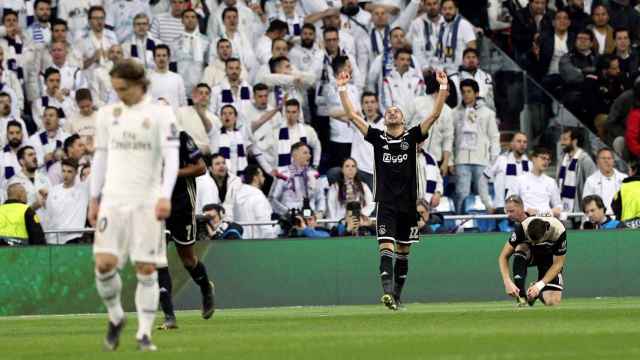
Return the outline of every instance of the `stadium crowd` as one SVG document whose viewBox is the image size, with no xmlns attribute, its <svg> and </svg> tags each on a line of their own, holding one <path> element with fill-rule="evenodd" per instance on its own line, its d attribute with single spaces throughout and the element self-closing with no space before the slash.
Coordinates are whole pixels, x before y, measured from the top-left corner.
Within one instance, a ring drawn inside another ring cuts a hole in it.
<svg viewBox="0 0 640 360">
<path fill-rule="evenodd" d="M 394 104 L 402 109 L 407 126 L 414 126 L 430 113 L 438 87 L 434 69 L 444 69 L 450 77 L 451 93 L 444 110 L 417 154 L 420 198 L 417 205 L 422 233 L 451 231 L 453 227 L 443 220 L 442 214 L 502 213 L 508 196 L 520 195 L 528 213 L 555 216 L 576 227 L 601 228 L 616 211 L 611 202 L 627 175 L 635 176 L 640 149 L 640 53 L 640 13 L 633 0 L 528 0 L 374 0 L 370 2 L 322 0 L 204 0 L 5 0 L 0 3 L 0 203 L 26 200 L 45 230 L 83 229 L 87 223 L 88 192 L 97 108 L 118 101 L 108 73 L 120 59 L 133 58 L 145 66 L 150 82 L 148 96 L 174 108 L 180 130 L 189 134 L 206 159 L 207 173 L 197 178 L 196 202 L 199 238 L 274 238 L 278 236 L 318 237 L 373 234 L 373 150 L 342 110 L 334 75 L 344 71 L 352 76 L 347 93 L 372 127 L 383 128 L 383 110 Z M 583 150 L 584 130 L 565 127 L 557 145 L 563 153 L 555 162 L 555 151 L 531 146 L 526 133 L 505 130 L 499 116 L 501 103 L 491 74 L 481 68 L 479 47 L 484 39 L 491 38 L 612 148 Z M 86 242 L 81 233 L 49 234 L 49 244 Z M 629 174 L 615 169 L 615 152 L 631 164 Z M 584 225 L 567 218 L 566 213 L 585 211 L 588 217 Z M 490 225 L 490 229 L 508 229 L 507 221 Z M 321 219 L 339 220 L 325 228 Z M 276 218 L 279 226 L 266 224 Z"/>
</svg>

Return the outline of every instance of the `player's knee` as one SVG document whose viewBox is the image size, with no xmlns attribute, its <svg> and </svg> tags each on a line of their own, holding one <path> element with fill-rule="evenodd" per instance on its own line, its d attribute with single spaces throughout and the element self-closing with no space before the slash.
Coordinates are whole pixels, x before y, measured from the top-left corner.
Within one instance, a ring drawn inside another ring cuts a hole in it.
<svg viewBox="0 0 640 360">
<path fill-rule="evenodd" d="M 396 252 L 399 253 L 407 255 L 409 255 L 410 251 L 410 245 L 405 245 L 399 244 L 397 247 Z"/>
<path fill-rule="evenodd" d="M 528 244 L 521 243 L 523 244 L 518 244 L 515 249 L 515 252 L 520 252 L 524 253 L 528 255 L 530 252 L 530 248 Z"/>
<path fill-rule="evenodd" d="M 145 263 L 136 263 L 136 271 L 138 274 L 147 275 L 151 275 L 156 269 L 155 264 Z"/>
<path fill-rule="evenodd" d="M 379 251 L 386 250 L 394 251 L 394 243 L 390 240 L 379 240 Z"/>
<path fill-rule="evenodd" d="M 561 300 L 561 296 L 551 295 L 553 296 L 549 296 L 545 297 L 545 303 L 544 301 L 545 306 L 551 307 L 560 305 Z"/>
<path fill-rule="evenodd" d="M 102 274 L 110 272 L 117 266 L 117 258 L 112 255 L 101 254 L 97 254 L 95 260 L 95 268 L 97 272 Z"/>
<path fill-rule="evenodd" d="M 181 256 L 182 264 L 183 262 L 184 267 L 189 268 L 193 268 L 197 265 L 198 261 L 198 258 L 194 255 L 184 255 L 186 256 Z"/>
</svg>

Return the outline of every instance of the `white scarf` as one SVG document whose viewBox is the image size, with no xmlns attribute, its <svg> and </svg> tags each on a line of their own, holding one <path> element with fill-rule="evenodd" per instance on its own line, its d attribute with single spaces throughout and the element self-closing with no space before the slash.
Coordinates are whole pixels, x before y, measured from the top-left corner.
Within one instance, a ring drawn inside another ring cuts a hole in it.
<svg viewBox="0 0 640 360">
<path fill-rule="evenodd" d="M 418 182 L 418 199 L 430 199 L 436 191 L 439 174 L 440 171 L 436 161 L 430 154 L 424 151 L 417 154 L 418 158 L 416 162 Z M 424 155 L 424 162 L 419 158 Z"/>
<path fill-rule="evenodd" d="M 508 190 L 514 189 L 517 182 L 517 177 L 521 175 L 530 171 L 531 165 L 525 154 L 522 157 L 520 163 L 517 162 L 513 152 L 509 152 L 507 156 L 506 166 L 504 170 L 505 172 L 505 186 L 504 197 L 510 191 Z"/>
<path fill-rule="evenodd" d="M 219 148 L 218 152 L 226 159 L 226 163 L 230 173 L 240 176 L 247 166 L 246 151 L 242 134 L 240 130 L 236 129 L 230 132 L 227 129 L 223 127 L 219 138 Z M 236 145 L 236 149 L 235 156 L 236 154 L 235 164 L 232 158 L 231 145 Z"/>
<path fill-rule="evenodd" d="M 197 30 L 193 31 L 195 32 L 189 33 L 185 32 L 183 35 L 183 51 L 191 55 L 194 62 L 204 63 L 204 54 L 202 40 L 199 35 Z"/>
<path fill-rule="evenodd" d="M 570 157 L 569 154 L 565 154 L 562 160 L 561 166 L 558 173 L 558 185 L 560 189 L 564 212 L 573 210 L 576 194 L 577 174 L 579 158 L 582 154 L 582 149 L 577 149 L 573 157 Z"/>
<path fill-rule="evenodd" d="M 278 146 L 277 144 L 278 154 L 277 165 L 279 169 L 287 168 L 291 163 L 291 148 L 294 143 L 291 138 L 291 131 L 286 123 L 279 129 L 278 136 Z M 299 137 L 299 141 L 306 143 L 308 143 L 304 123 L 298 122 L 296 126 L 298 131 Z"/>
</svg>

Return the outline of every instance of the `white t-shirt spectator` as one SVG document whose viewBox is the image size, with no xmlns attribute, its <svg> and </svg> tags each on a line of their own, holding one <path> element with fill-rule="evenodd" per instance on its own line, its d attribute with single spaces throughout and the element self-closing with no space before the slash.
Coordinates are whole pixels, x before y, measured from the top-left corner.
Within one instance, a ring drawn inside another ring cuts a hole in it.
<svg viewBox="0 0 640 360">
<path fill-rule="evenodd" d="M 270 221 L 272 212 L 271 204 L 261 190 L 253 186 L 243 184 L 239 189 L 236 195 L 234 208 L 235 222 L 257 222 Z M 271 239 L 277 236 L 275 229 L 272 225 L 259 225 L 253 226 L 243 225 L 244 232 L 242 238 L 249 239 Z"/>
<path fill-rule="evenodd" d="M 153 70 L 149 76 L 150 82 L 151 82 L 150 91 L 153 101 L 162 98 L 169 103 L 175 112 L 179 107 L 187 105 L 186 91 L 184 81 L 180 75 L 170 71 L 169 70 L 163 73 Z"/>
<path fill-rule="evenodd" d="M 46 203 L 47 214 L 46 225 L 46 230 L 58 230 L 81 229 L 85 227 L 89 198 L 89 191 L 87 183 L 77 183 L 69 188 L 65 188 L 64 184 L 59 184 L 51 188 L 48 195 Z M 66 233 L 62 234 L 47 234 L 47 244 L 63 244 L 72 239 L 82 236 L 82 233 Z"/>
<path fill-rule="evenodd" d="M 601 171 L 597 171 L 586 179 L 583 191 L 583 198 L 589 195 L 597 195 L 601 197 L 607 210 L 607 214 L 612 214 L 613 212 L 611 204 L 615 194 L 620 188 L 622 181 L 628 176 L 615 169 L 613 175 L 608 177 L 604 175 Z"/>
<path fill-rule="evenodd" d="M 517 195 L 522 198 L 525 209 L 533 208 L 537 210 L 538 214 L 549 212 L 553 208 L 562 208 L 562 204 L 559 190 L 556 183 L 552 178 L 545 174 L 537 176 L 530 172 L 518 177 L 514 187 L 507 195 Z"/>
</svg>

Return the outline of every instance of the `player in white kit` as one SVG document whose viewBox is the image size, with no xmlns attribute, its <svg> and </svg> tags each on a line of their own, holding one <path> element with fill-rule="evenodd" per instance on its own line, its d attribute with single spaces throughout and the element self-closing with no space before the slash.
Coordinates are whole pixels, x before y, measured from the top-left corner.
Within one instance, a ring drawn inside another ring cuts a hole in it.
<svg viewBox="0 0 640 360">
<path fill-rule="evenodd" d="M 171 197 L 178 170 L 178 134 L 172 109 L 168 106 L 152 103 L 150 97 L 146 95 L 149 82 L 145 77 L 144 67 L 132 60 L 125 60 L 115 65 L 110 74 L 113 87 L 119 98 L 119 102 L 101 108 L 97 114 L 96 137 L 96 150 L 92 166 L 89 220 L 96 229 L 94 251 L 96 266 L 96 284 L 98 292 L 108 310 L 109 318 L 108 332 L 104 344 L 106 350 L 115 350 L 119 344 L 119 338 L 125 323 L 124 314 L 120 299 L 122 284 L 118 271 L 123 267 L 128 257 L 135 266 L 138 282 L 135 299 L 139 325 L 136 336 L 139 350 L 155 352 L 156 348 L 151 341 L 151 330 L 158 305 L 159 297 L 156 264 L 166 262 L 166 247 L 164 239 L 163 220 L 170 216 L 171 208 Z"/>
</svg>

